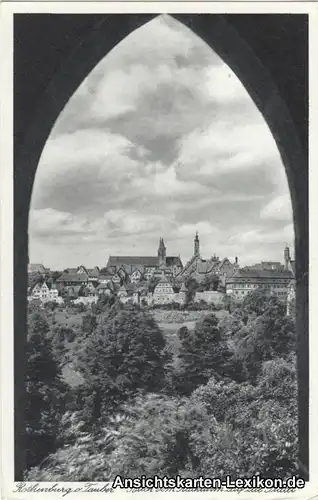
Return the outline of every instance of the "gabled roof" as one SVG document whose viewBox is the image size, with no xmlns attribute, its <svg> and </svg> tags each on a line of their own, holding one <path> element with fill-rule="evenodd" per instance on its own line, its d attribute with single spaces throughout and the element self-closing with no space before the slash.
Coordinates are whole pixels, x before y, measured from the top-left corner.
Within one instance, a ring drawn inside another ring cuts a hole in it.
<svg viewBox="0 0 318 500">
<path fill-rule="evenodd" d="M 46 284 L 50 291 L 51 290 L 55 290 L 56 289 L 57 291 L 57 288 L 55 284 L 50 282 L 46 282 Z"/>
<path fill-rule="evenodd" d="M 107 267 L 120 267 L 123 265 L 134 266 L 139 265 L 153 267 L 158 266 L 158 257 L 146 256 L 110 256 L 108 260 Z"/>
<path fill-rule="evenodd" d="M 219 266 L 219 262 L 213 261 L 208 261 L 207 272 L 207 273 L 211 273 L 214 269 L 215 271 L 217 270 Z"/>
<path fill-rule="evenodd" d="M 99 290 L 103 289 L 107 289 L 112 290 L 112 287 L 110 285 L 112 284 L 108 283 L 102 283 L 98 285 L 96 289 Z"/>
<path fill-rule="evenodd" d="M 275 261 L 263 261 L 250 266 L 246 266 L 246 270 L 247 268 L 251 269 L 266 270 L 272 270 L 277 271 L 284 270 L 284 265 L 279 262 Z"/>
<path fill-rule="evenodd" d="M 159 262 L 158 257 L 154 256 L 110 256 L 107 263 L 107 267 L 115 267 L 117 268 L 126 266 L 130 267 L 128 274 L 132 273 L 131 272 L 131 268 L 135 268 L 141 266 L 139 270 L 144 267 L 159 267 Z M 166 259 L 166 265 L 169 267 L 175 265 L 182 267 L 182 263 L 180 257 L 168 256 Z"/>
<path fill-rule="evenodd" d="M 182 275 L 186 274 L 186 273 L 191 266 L 193 265 L 196 260 L 200 259 L 201 258 L 197 256 L 193 256 L 186 264 L 183 268 L 178 275 L 179 276 L 181 277 Z"/>
<path fill-rule="evenodd" d="M 244 280 L 246 279 L 259 281 L 257 280 L 261 279 L 293 279 L 293 273 L 288 270 L 279 270 L 251 268 L 244 268 L 235 272 L 231 278 L 226 283 L 234 283 L 238 281 Z"/>
<path fill-rule="evenodd" d="M 44 274 L 49 270 L 45 268 L 43 264 L 29 264 L 28 267 L 28 272 L 31 273 L 39 273 Z"/>
<path fill-rule="evenodd" d="M 166 265 L 169 267 L 175 265 L 181 267 L 183 267 L 182 261 L 181 261 L 180 257 L 176 256 L 169 256 L 167 257 L 166 258 Z"/>
<path fill-rule="evenodd" d="M 33 286 L 29 287 L 29 293 L 32 294 L 34 290 L 38 288 L 41 289 L 42 287 L 42 283 L 35 283 Z"/>
<path fill-rule="evenodd" d="M 78 270 L 83 269 L 86 274 L 88 274 L 88 270 L 87 269 L 84 265 L 80 265 L 79 267 L 78 265 L 77 271 L 80 271 Z"/>
<path fill-rule="evenodd" d="M 89 277 L 94 278 L 98 278 L 99 276 L 99 270 L 94 268 L 95 269 L 89 269 L 87 270 L 88 274 Z"/>
<path fill-rule="evenodd" d="M 87 282 L 88 280 L 88 278 L 86 274 L 82 273 L 63 273 L 57 280 L 57 282 Z"/>
<path fill-rule="evenodd" d="M 111 280 L 114 275 L 112 274 L 100 274 L 99 276 L 99 280 L 106 279 L 107 279 Z"/>
<path fill-rule="evenodd" d="M 77 272 L 78 268 L 67 268 L 65 272 L 72 274 L 75 274 Z"/>
<path fill-rule="evenodd" d="M 236 265 L 233 263 L 230 262 L 232 261 L 228 260 L 230 259 L 226 257 L 222 259 L 222 262 L 221 260 L 218 266 L 220 268 L 226 264 L 229 264 L 234 267 Z"/>
<path fill-rule="evenodd" d="M 98 284 L 99 283 L 95 281 L 91 281 L 89 278 L 88 284 L 84 286 L 92 285 L 93 288 L 97 288 Z"/>
<path fill-rule="evenodd" d="M 132 293 L 137 291 L 138 290 L 138 286 L 137 288 L 136 284 L 132 283 L 127 283 L 126 285 L 126 289 L 127 291 Z"/>
<path fill-rule="evenodd" d="M 141 274 L 143 273 L 143 266 L 139 265 L 135 265 L 137 266 L 133 266 L 131 270 L 131 274 L 132 274 L 137 271 L 138 272 Z"/>
<path fill-rule="evenodd" d="M 64 289 L 68 292 L 73 292 L 77 294 L 78 293 L 79 293 L 82 287 L 82 285 L 75 285 L 71 286 L 68 286 Z"/>
<path fill-rule="evenodd" d="M 206 274 L 209 266 L 209 263 L 201 259 L 197 262 L 197 269 L 196 269 L 199 274 Z"/>
<path fill-rule="evenodd" d="M 186 292 L 187 290 L 187 288 L 184 282 L 183 282 L 180 289 L 180 292 Z"/>
<path fill-rule="evenodd" d="M 164 275 L 163 275 L 158 282 L 156 286 L 156 287 L 160 284 L 170 284 L 168 285 L 172 286 L 172 284 L 170 280 Z"/>
<path fill-rule="evenodd" d="M 90 293 L 91 291 L 92 290 L 88 287 L 84 285 L 81 287 L 81 291 L 82 293 L 86 292 Z M 95 286 L 94 288 L 94 292 L 96 292 Z"/>
</svg>

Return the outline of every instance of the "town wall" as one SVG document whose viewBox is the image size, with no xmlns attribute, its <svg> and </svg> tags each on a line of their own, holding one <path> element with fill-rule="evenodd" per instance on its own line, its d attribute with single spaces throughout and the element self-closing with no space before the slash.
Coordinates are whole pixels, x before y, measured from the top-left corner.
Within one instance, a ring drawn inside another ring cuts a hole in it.
<svg viewBox="0 0 318 500">
<path fill-rule="evenodd" d="M 196 292 L 194 299 L 193 298 L 194 302 L 199 302 L 202 300 L 209 304 L 218 304 L 222 303 L 222 302 L 224 295 L 223 293 L 216 291 L 205 291 L 203 292 Z"/>
</svg>

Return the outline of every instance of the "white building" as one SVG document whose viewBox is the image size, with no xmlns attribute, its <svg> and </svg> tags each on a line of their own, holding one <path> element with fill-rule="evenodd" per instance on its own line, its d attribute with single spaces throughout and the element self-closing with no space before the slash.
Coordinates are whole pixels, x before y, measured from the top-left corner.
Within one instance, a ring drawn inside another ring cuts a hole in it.
<svg viewBox="0 0 318 500">
<path fill-rule="evenodd" d="M 172 285 L 168 279 L 164 276 L 160 280 L 156 286 L 153 293 L 153 304 L 167 304 L 176 301 L 176 296 L 178 296 L 178 294 L 174 292 Z"/>
<path fill-rule="evenodd" d="M 51 301 L 56 302 L 63 302 L 63 298 L 59 297 L 58 291 L 55 285 L 48 283 L 45 282 L 41 283 L 37 283 L 30 289 L 29 300 L 33 300 L 36 299 L 41 301 L 42 303 Z"/>
</svg>

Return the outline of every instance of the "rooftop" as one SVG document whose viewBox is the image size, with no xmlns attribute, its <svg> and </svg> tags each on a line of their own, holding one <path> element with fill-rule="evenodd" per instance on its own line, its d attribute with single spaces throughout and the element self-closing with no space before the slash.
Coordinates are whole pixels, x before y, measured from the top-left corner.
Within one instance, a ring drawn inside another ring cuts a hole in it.
<svg viewBox="0 0 318 500">
<path fill-rule="evenodd" d="M 293 275 L 292 271 L 288 270 L 280 269 L 279 270 L 273 269 L 251 268 L 244 268 L 235 272 L 233 276 L 226 283 L 233 283 L 239 281 L 249 280 L 270 279 L 292 279 Z"/>
</svg>

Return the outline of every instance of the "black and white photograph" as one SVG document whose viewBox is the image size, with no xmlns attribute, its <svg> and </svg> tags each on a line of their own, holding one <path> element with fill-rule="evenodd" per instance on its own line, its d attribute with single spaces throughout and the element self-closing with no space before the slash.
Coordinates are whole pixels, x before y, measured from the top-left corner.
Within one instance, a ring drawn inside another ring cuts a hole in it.
<svg viewBox="0 0 318 500">
<path fill-rule="evenodd" d="M 170 13 L 158 13 L 14 14 L 14 443 L 15 481 L 27 483 L 108 483 L 117 488 L 189 488 L 195 478 L 219 478 L 218 490 L 241 478 L 259 478 L 253 485 L 259 492 L 279 479 L 287 491 L 301 489 L 309 479 L 308 245 L 308 15 L 304 13 L 256 14 Z"/>
</svg>

